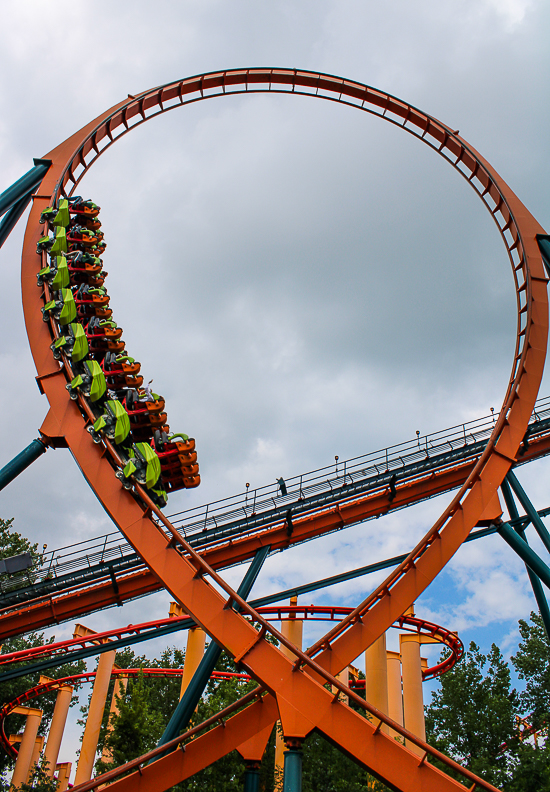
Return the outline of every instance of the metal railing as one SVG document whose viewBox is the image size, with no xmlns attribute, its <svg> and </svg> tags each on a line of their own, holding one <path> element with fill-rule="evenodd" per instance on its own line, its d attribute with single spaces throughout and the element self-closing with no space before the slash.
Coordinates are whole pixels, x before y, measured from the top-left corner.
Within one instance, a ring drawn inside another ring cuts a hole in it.
<svg viewBox="0 0 550 792">
<path fill-rule="evenodd" d="M 493 414 L 425 436 L 418 435 L 415 439 L 341 462 L 336 458 L 334 464 L 284 480 L 284 493 L 279 482 L 177 513 L 168 516 L 172 524 L 182 531 L 194 546 L 206 544 L 214 537 L 218 539 L 238 528 L 238 533 L 245 533 L 253 527 L 262 527 L 270 520 L 282 518 L 290 507 L 293 516 L 320 508 L 326 504 L 346 501 L 379 487 L 386 488 L 397 481 L 409 480 L 431 469 L 441 468 L 479 455 L 491 433 L 499 414 Z M 550 396 L 538 400 L 531 419 L 529 437 L 534 438 L 538 433 L 550 431 Z M 205 534 L 202 541 L 192 534 Z"/>
<path fill-rule="evenodd" d="M 181 530 L 193 547 L 200 549 L 232 537 L 262 530 L 271 523 L 284 520 L 290 510 L 292 517 L 332 506 L 336 502 L 350 502 L 368 492 L 385 489 L 393 483 L 413 480 L 431 470 L 443 468 L 479 456 L 499 415 L 493 414 L 386 448 L 341 462 L 338 458 L 331 465 L 283 480 L 286 494 L 278 482 L 174 514 L 169 516 L 174 526 Z M 62 578 L 70 579 L 72 574 L 86 577 L 86 569 L 96 576 L 103 569 L 109 575 L 109 566 L 121 560 L 138 566 L 142 563 L 130 544 L 123 539 L 118 530 L 104 535 L 52 550 L 37 557 L 36 562 L 30 569 L 16 575 L 0 577 L 0 594 Z M 537 401 L 530 423 L 528 434 L 531 439 L 550 432 L 550 396 Z"/>
</svg>

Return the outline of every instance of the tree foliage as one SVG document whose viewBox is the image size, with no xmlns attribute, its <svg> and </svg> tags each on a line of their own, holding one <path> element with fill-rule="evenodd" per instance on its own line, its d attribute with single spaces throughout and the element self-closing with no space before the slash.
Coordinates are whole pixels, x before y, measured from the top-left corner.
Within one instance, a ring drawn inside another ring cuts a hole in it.
<svg viewBox="0 0 550 792">
<path fill-rule="evenodd" d="M 431 704 L 426 708 L 426 728 L 428 742 L 492 784 L 510 792 L 550 792 L 550 745 L 547 741 L 544 726 L 548 721 L 548 686 L 550 659 L 550 649 L 539 615 L 532 613 L 530 623 L 520 621 L 521 642 L 517 654 L 512 659 L 520 678 L 526 681 L 525 691 L 519 693 L 511 687 L 510 668 L 505 662 L 499 649 L 494 644 L 486 656 L 472 642 L 462 661 L 440 679 L 440 689 L 432 694 Z M 518 727 L 520 717 L 525 718 L 537 732 L 537 740 L 525 738 Z"/>
<path fill-rule="evenodd" d="M 520 619 L 519 626 L 521 640 L 516 655 L 511 658 L 520 679 L 525 681 L 525 688 L 520 695 L 522 711 L 530 714 L 533 725 L 539 727 L 550 722 L 550 650 L 548 640 L 540 614 L 532 612 L 530 623 Z"/>
<path fill-rule="evenodd" d="M 30 552 L 36 556 L 37 546 L 12 529 L 13 521 L 0 519 L 0 559 L 25 552 Z M 39 683 L 40 672 L 30 673 L 0 684 L 0 708 Z M 2 647 L 2 653 L 6 654 L 54 642 L 55 637 L 45 640 L 43 633 L 30 633 L 25 636 L 18 636 L 5 640 Z M 39 702 L 29 701 L 28 707 L 38 706 L 43 712 L 38 734 L 43 735 L 47 733 L 55 705 L 56 691 L 41 696 Z M 83 660 L 73 663 L 66 663 L 48 671 L 48 676 L 58 679 L 75 674 L 83 673 L 86 669 Z M 7 735 L 21 732 L 25 724 L 25 717 L 21 715 L 10 715 L 6 720 L 5 730 Z M 7 773 L 13 770 L 15 760 L 0 751 L 0 776 L 5 778 Z M 20 663 L 9 668 L 25 667 L 26 663 Z M 34 781 L 38 785 L 38 778 Z"/>
</svg>

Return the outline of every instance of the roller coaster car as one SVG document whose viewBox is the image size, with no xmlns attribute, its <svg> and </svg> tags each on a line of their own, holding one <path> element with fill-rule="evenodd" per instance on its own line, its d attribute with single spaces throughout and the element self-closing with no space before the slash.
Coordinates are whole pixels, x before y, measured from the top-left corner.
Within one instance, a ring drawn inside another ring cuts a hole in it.
<svg viewBox="0 0 550 792">
<path fill-rule="evenodd" d="M 81 215 L 87 217 L 96 217 L 100 211 L 100 207 L 98 206 L 89 199 L 84 200 L 81 196 L 74 196 L 68 199 L 69 203 L 69 210 L 72 215 Z"/>
<path fill-rule="evenodd" d="M 91 287 L 87 284 L 81 284 L 76 291 L 75 296 L 75 302 L 77 309 L 78 316 L 82 318 L 88 317 L 109 318 L 112 314 L 112 310 L 107 307 L 110 299 L 108 295 L 103 287 L 95 288 Z"/>
<path fill-rule="evenodd" d="M 122 328 L 117 328 L 115 323 L 110 320 L 103 320 L 93 316 L 88 323 L 85 333 L 90 346 L 90 350 L 98 359 L 102 359 L 108 351 L 123 354 L 125 347 L 125 343 L 120 337 L 122 334 Z"/>
<path fill-rule="evenodd" d="M 89 346 L 83 326 L 79 323 L 71 323 L 65 328 L 66 335 L 60 337 L 50 345 L 55 359 L 60 359 L 62 352 L 74 362 L 78 362 L 84 359 L 89 353 Z"/>
<path fill-rule="evenodd" d="M 167 415 L 163 410 L 165 403 L 163 399 L 156 394 L 152 394 L 156 400 L 146 401 L 138 401 L 139 395 L 138 391 L 132 389 L 127 391 L 124 402 L 132 425 L 132 432 L 136 441 L 145 442 L 150 442 L 156 429 L 164 430 L 167 419 Z"/>
<path fill-rule="evenodd" d="M 104 412 L 95 422 L 92 426 L 88 426 L 87 429 L 96 443 L 100 443 L 102 434 L 116 444 L 120 444 L 124 442 L 130 433 L 130 421 L 127 413 L 120 401 L 116 400 L 107 400 L 104 405 Z"/>
<path fill-rule="evenodd" d="M 78 286 L 86 282 L 91 288 L 98 288 L 103 286 L 106 277 L 109 273 L 101 271 L 98 275 L 90 274 L 84 270 L 74 270 L 69 267 L 71 285 L 75 285 Z"/>
<path fill-rule="evenodd" d="M 165 406 L 165 400 L 157 394 L 153 393 L 149 393 L 144 389 L 129 389 L 126 394 L 125 401 L 125 406 L 130 416 L 136 418 L 142 417 L 147 418 L 162 413 Z"/>
<path fill-rule="evenodd" d="M 70 222 L 69 220 L 70 227 L 74 227 L 79 225 L 90 230 L 95 231 L 99 230 L 102 225 L 98 216 L 84 215 L 75 213 L 70 216 Z"/>
<path fill-rule="evenodd" d="M 79 251 L 74 251 L 73 253 L 69 253 L 67 257 L 71 273 L 74 272 L 86 272 L 92 275 L 98 275 L 102 270 L 102 260 L 98 257 L 87 252 Z"/>
<path fill-rule="evenodd" d="M 63 256 L 58 256 L 51 258 L 50 265 L 41 269 L 37 275 L 37 282 L 40 287 L 46 281 L 54 292 L 69 286 L 70 282 L 70 275 L 66 258 Z"/>
<path fill-rule="evenodd" d="M 195 450 L 195 440 L 183 434 L 174 434 L 169 437 L 166 431 L 154 430 L 152 445 L 160 458 L 164 476 L 164 471 L 173 468 L 180 469 L 184 466 L 194 466 L 197 459 L 197 454 Z M 176 438 L 181 438 L 182 442 L 177 441 Z"/>
<path fill-rule="evenodd" d="M 84 248 L 91 248 L 97 245 L 101 238 L 93 231 L 79 225 L 77 225 L 69 229 L 67 236 L 67 243 L 72 246 L 80 246 Z"/>
<path fill-rule="evenodd" d="M 97 306 L 92 303 L 78 305 L 78 317 L 85 323 L 90 318 L 95 317 L 104 320 L 110 320 L 112 316 L 112 309 L 103 307 Z"/>
<path fill-rule="evenodd" d="M 107 244 L 103 241 L 100 242 L 100 243 L 90 248 L 89 252 L 96 256 L 102 256 L 107 246 Z"/>
<path fill-rule="evenodd" d="M 80 365 L 80 372 L 66 387 L 69 392 L 71 399 L 76 400 L 78 395 L 78 390 L 92 402 L 96 402 L 105 394 L 107 387 L 105 378 L 98 362 L 93 360 L 86 360 Z"/>
<path fill-rule="evenodd" d="M 60 325 L 66 325 L 74 321 L 76 317 L 76 307 L 73 295 L 70 289 L 64 288 L 54 294 L 58 295 L 53 299 L 46 303 L 42 310 L 44 321 L 48 321 L 50 317 L 56 318 Z"/>
<path fill-rule="evenodd" d="M 51 256 L 56 256 L 67 251 L 67 244 L 66 231 L 64 227 L 61 226 L 56 228 L 55 235 L 52 239 L 48 234 L 40 238 L 37 243 L 37 253 L 40 254 L 44 250 L 48 251 Z"/>
<path fill-rule="evenodd" d="M 49 207 L 41 213 L 39 222 L 42 224 L 46 222 L 54 226 L 68 227 L 70 223 L 69 206 L 67 199 L 63 199 L 59 203 L 58 207 Z"/>
<path fill-rule="evenodd" d="M 148 443 L 138 442 L 132 445 L 130 453 L 129 459 L 123 470 L 118 470 L 116 475 L 121 481 L 125 488 L 131 488 L 131 478 L 148 489 L 156 489 L 162 491 L 162 484 L 160 480 L 161 472 L 161 467 L 159 459 L 156 453 Z"/>
<path fill-rule="evenodd" d="M 92 303 L 102 307 L 108 305 L 110 299 L 104 287 L 95 288 L 91 287 L 87 284 L 81 284 L 75 292 L 75 301 L 77 305 L 85 303 Z"/>
<path fill-rule="evenodd" d="M 117 355 L 109 351 L 105 355 L 102 365 L 108 384 L 111 388 L 118 389 L 132 389 L 139 388 L 143 383 L 143 376 L 138 376 L 141 367 L 139 363 L 132 358 L 126 355 Z"/>
<path fill-rule="evenodd" d="M 183 476 L 177 479 L 165 481 L 165 486 L 168 493 L 186 488 L 194 488 L 200 485 L 201 480 L 199 475 Z M 163 475 L 163 481 L 164 479 L 164 473 Z"/>
</svg>

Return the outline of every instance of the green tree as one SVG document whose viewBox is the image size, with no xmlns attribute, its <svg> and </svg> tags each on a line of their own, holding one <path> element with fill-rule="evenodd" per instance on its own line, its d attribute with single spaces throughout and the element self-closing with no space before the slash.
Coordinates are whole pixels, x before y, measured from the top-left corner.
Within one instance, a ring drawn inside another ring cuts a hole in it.
<svg viewBox="0 0 550 792">
<path fill-rule="evenodd" d="M 13 519 L 6 520 L 0 519 L 0 559 L 25 552 L 37 555 L 37 544 L 33 544 L 27 539 L 13 530 Z M 38 684 L 40 673 L 36 672 L 31 674 L 25 674 L 17 678 L 0 684 L 0 707 L 16 698 Z M 42 633 L 30 633 L 25 636 L 19 636 L 7 639 L 3 642 L 2 653 L 6 654 L 54 642 L 54 636 L 46 641 Z M 53 714 L 56 696 L 56 691 L 42 695 L 37 701 L 30 701 L 28 706 L 37 706 L 44 711 L 38 733 L 42 735 L 46 734 Z M 57 679 L 85 672 L 85 662 L 79 661 L 75 663 L 65 663 L 48 672 L 49 677 Z M 14 767 L 15 760 L 0 751 L 0 776 L 4 785 L 8 783 L 7 779 Z M 9 715 L 6 721 L 5 728 L 6 734 L 17 733 L 24 728 L 25 718 L 20 715 Z M 27 663 L 20 663 L 11 667 L 24 669 Z M 38 784 L 38 777 L 34 782 Z"/>
<path fill-rule="evenodd" d="M 0 559 L 2 559 L 27 552 L 34 556 L 38 556 L 38 543 L 33 543 L 12 529 L 14 518 L 6 520 L 0 518 Z"/>
<path fill-rule="evenodd" d="M 143 673 L 141 671 L 137 678 L 129 682 L 129 694 L 120 698 L 118 703 L 119 709 L 118 714 L 115 720 L 116 727 L 106 738 L 105 745 L 111 753 L 112 761 L 108 763 L 100 763 L 99 770 L 108 769 L 124 764 L 132 759 L 145 753 L 154 748 L 163 731 L 163 718 L 160 712 L 151 706 L 151 691 L 146 689 Z"/>
<path fill-rule="evenodd" d="M 98 742 L 98 751 L 101 755 L 105 746 L 113 753 L 113 760 L 105 763 L 100 757 L 96 763 L 96 772 L 101 773 L 117 766 L 122 763 L 114 756 L 114 749 L 118 750 L 117 757 L 126 738 L 126 727 L 130 722 L 132 707 L 141 708 L 143 718 L 132 725 L 131 733 L 128 738 L 130 744 L 135 745 L 140 744 L 146 746 L 143 751 L 127 752 L 127 761 L 155 747 L 163 732 L 168 718 L 167 713 L 172 713 L 177 705 L 181 683 L 180 677 L 149 677 L 143 677 L 141 686 L 136 690 L 137 679 L 129 679 L 126 692 L 118 701 L 119 717 L 111 718 L 111 730 L 109 726 L 109 705 L 105 710 Z M 183 668 L 184 652 L 175 647 L 164 649 L 159 658 L 148 659 L 145 655 L 137 656 L 132 649 L 127 648 L 117 653 L 114 664 L 120 668 Z M 107 701 L 112 701 L 115 681 L 113 676 L 108 692 Z M 88 704 L 80 709 L 83 715 L 87 716 L 89 700 Z M 121 720 L 121 713 L 128 717 L 128 721 Z M 84 727 L 85 717 L 78 722 Z"/>
<path fill-rule="evenodd" d="M 426 732 L 429 743 L 498 787 L 510 779 L 514 764 L 513 747 L 518 745 L 515 715 L 520 701 L 515 690 L 511 690 L 510 669 L 503 659 L 499 649 L 494 643 L 487 655 L 482 654 L 478 646 L 472 642 L 462 661 L 440 678 L 441 688 L 432 694 L 431 704 L 426 708 Z M 504 745 L 508 746 L 508 750 L 503 750 Z"/>
<path fill-rule="evenodd" d="M 532 612 L 530 623 L 520 619 L 519 626 L 521 638 L 517 653 L 511 659 L 520 679 L 525 680 L 525 690 L 520 694 L 521 706 L 523 712 L 529 715 L 530 722 L 537 728 L 550 722 L 550 648 L 546 634 L 540 614 Z"/>
</svg>

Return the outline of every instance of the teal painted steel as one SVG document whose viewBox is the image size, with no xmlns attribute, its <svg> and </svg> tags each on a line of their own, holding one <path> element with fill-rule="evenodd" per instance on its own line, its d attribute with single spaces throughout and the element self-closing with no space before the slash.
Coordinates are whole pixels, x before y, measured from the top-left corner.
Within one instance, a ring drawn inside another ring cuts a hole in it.
<svg viewBox="0 0 550 792">
<path fill-rule="evenodd" d="M 512 470 L 510 470 L 506 478 L 509 484 L 525 511 L 540 537 L 547 551 L 550 552 L 550 535 L 546 527 L 542 521 L 538 513 L 526 494 Z"/>
<path fill-rule="evenodd" d="M 550 276 L 550 235 L 545 235 L 537 234 L 536 237 L 542 256 L 545 267 L 549 276 Z"/>
<path fill-rule="evenodd" d="M 28 193 L 32 193 L 41 182 L 49 168 L 52 162 L 48 160 L 34 159 L 35 166 L 0 195 L 0 216 L 16 204 Z"/>
<path fill-rule="evenodd" d="M 403 561 L 408 555 L 404 554 L 393 558 L 344 573 L 260 598 L 250 601 L 251 607 L 258 608 L 320 589 L 386 568 L 395 566 Z M 191 618 L 182 623 L 161 628 L 151 633 L 145 632 L 125 638 L 118 639 L 99 646 L 82 649 L 65 656 L 66 660 L 71 662 L 144 641 L 181 630 L 190 629 L 196 625 Z M 59 664 L 59 658 L 54 658 L 27 666 L 15 668 L 0 674 L 0 683 L 28 674 L 46 670 Z M 496 533 L 498 529 L 496 526 L 489 526 L 471 534 L 465 541 L 469 542 Z M 525 517 L 518 517 L 518 523 L 523 524 L 529 520 Z M 105 564 L 97 566 L 98 572 L 105 573 Z M 550 508 L 540 511 L 543 516 L 550 514 Z M 510 521 L 513 526 L 516 521 Z"/>
<path fill-rule="evenodd" d="M 0 491 L 12 481 L 22 472 L 41 456 L 47 449 L 46 445 L 39 439 L 35 439 L 21 452 L 0 470 Z"/>
<path fill-rule="evenodd" d="M 302 766 L 303 754 L 301 749 L 291 748 L 284 751 L 284 769 L 283 792 L 302 792 Z"/>
<path fill-rule="evenodd" d="M 201 698 L 216 664 L 222 652 L 222 648 L 212 639 L 197 669 L 158 743 L 157 747 L 164 745 L 184 732 Z M 270 546 L 266 546 L 257 551 L 237 591 L 238 595 L 243 599 L 247 598 L 266 558 L 269 554 Z"/>
<path fill-rule="evenodd" d="M 243 778 L 244 784 L 244 792 L 259 792 L 260 788 L 260 777 L 259 770 L 256 768 L 247 767 L 244 774 Z"/>
<path fill-rule="evenodd" d="M 0 223 L 0 248 L 1 248 L 23 213 L 30 201 L 32 196 L 32 191 L 25 195 L 6 212 Z"/>
<path fill-rule="evenodd" d="M 498 526 L 498 532 L 515 552 L 519 555 L 534 573 L 540 578 L 547 588 L 550 588 L 550 569 L 530 547 L 524 539 L 522 539 L 509 523 L 503 523 Z"/>
<path fill-rule="evenodd" d="M 547 599 L 540 581 L 536 574 L 526 564 L 526 568 L 531 584 L 548 639 L 550 640 L 550 610 Z M 512 519 L 512 524 L 517 534 L 527 543 L 527 539 L 525 535 L 525 527 L 519 523 L 519 515 L 508 480 L 506 478 L 501 485 L 501 490 L 503 494 L 509 514 Z"/>
</svg>

